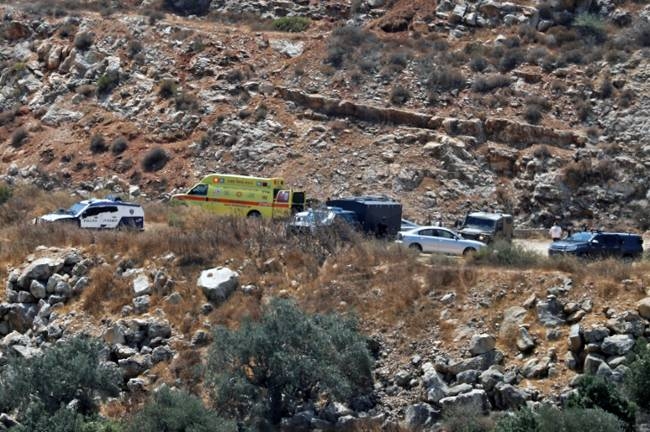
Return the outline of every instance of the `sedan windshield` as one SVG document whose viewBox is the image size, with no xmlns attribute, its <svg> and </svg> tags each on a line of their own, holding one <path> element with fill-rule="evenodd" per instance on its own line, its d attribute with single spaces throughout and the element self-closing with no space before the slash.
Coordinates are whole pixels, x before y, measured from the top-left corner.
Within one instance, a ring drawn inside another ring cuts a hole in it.
<svg viewBox="0 0 650 432">
<path fill-rule="evenodd" d="M 75 216 L 80 213 L 85 209 L 87 205 L 82 203 L 76 203 L 67 210 L 66 209 L 66 213 L 70 214 Z"/>
<path fill-rule="evenodd" d="M 470 226 L 479 228 L 485 230 L 492 230 L 494 227 L 495 221 L 476 217 L 468 216 L 465 220 L 465 228 Z"/>
<path fill-rule="evenodd" d="M 590 241 L 593 236 L 593 234 L 588 232 L 579 232 L 572 235 L 566 239 L 566 241 L 575 242 L 585 242 Z"/>
</svg>

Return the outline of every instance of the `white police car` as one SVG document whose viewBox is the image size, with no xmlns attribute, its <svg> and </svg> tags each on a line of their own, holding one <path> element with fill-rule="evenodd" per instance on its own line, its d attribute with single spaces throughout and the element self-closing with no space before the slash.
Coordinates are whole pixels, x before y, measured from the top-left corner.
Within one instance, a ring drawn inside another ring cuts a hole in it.
<svg viewBox="0 0 650 432">
<path fill-rule="evenodd" d="M 125 229 L 144 230 L 144 211 L 140 204 L 125 202 L 118 198 L 109 197 L 105 199 L 93 199 L 81 201 L 75 204 L 68 209 L 61 209 L 54 213 L 47 214 L 37 219 L 35 223 L 48 222 L 70 222 L 75 223 L 82 228 L 97 229 Z"/>
</svg>

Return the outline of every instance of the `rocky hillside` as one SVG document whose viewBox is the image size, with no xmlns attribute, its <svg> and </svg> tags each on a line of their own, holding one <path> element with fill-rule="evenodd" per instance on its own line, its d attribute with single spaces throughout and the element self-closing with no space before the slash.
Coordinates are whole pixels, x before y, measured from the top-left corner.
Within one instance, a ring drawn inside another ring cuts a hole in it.
<svg viewBox="0 0 650 432">
<path fill-rule="evenodd" d="M 155 199 L 189 186 L 210 171 L 282 176 L 317 199 L 351 193 L 383 193 L 402 200 L 407 216 L 420 220 L 439 217 L 450 222 L 471 208 L 496 208 L 514 212 L 520 225 L 541 226 L 559 214 L 566 222 L 647 229 L 648 170 L 646 60 L 650 13 L 639 4 L 596 2 L 543 4 L 373 1 L 351 2 L 202 2 L 195 11 L 181 1 L 173 11 L 206 15 L 185 18 L 147 2 L 59 3 L 7 2 L 3 5 L 0 139 L 3 143 L 2 163 L 7 183 L 28 179 L 50 189 L 140 191 Z M 274 18 L 292 15 L 283 28 Z"/>
</svg>

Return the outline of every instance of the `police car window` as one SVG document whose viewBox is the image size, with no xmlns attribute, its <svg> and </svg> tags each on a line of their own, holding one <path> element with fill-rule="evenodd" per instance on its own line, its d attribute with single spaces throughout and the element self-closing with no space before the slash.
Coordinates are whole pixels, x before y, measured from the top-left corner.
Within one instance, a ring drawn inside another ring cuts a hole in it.
<svg viewBox="0 0 650 432">
<path fill-rule="evenodd" d="M 103 208 L 98 207 L 94 207 L 86 210 L 83 214 L 84 217 L 88 217 L 95 216 L 103 212 Z"/>
<path fill-rule="evenodd" d="M 203 196 L 207 195 L 208 187 L 208 185 L 204 184 L 201 184 L 197 185 L 188 192 L 189 195 L 199 195 Z"/>
</svg>

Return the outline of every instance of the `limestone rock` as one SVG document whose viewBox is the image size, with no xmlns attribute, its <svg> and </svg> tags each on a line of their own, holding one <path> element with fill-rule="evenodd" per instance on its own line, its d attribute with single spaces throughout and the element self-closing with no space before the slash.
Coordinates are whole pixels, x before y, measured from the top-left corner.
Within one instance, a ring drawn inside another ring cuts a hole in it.
<svg viewBox="0 0 650 432">
<path fill-rule="evenodd" d="M 198 287 L 200 288 L 208 300 L 219 304 L 225 301 L 237 288 L 239 284 L 239 274 L 231 269 L 224 267 L 220 267 L 202 271 L 197 282 Z"/>
</svg>

